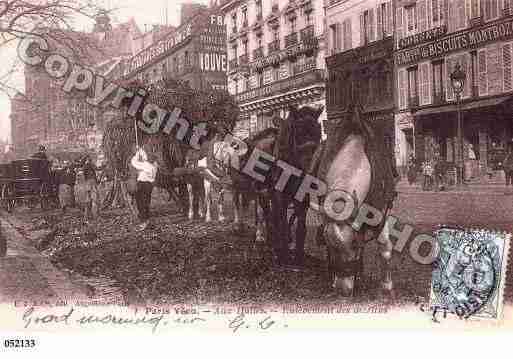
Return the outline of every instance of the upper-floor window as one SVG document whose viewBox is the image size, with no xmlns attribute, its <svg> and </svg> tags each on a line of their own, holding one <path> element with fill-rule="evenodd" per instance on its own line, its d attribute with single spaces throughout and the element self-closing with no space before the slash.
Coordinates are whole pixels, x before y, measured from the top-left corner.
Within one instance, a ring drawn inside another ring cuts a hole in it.
<svg viewBox="0 0 513 359">
<path fill-rule="evenodd" d="M 242 18 L 243 26 L 246 26 L 248 22 L 247 15 L 247 9 L 248 8 L 244 7 L 242 9 Z"/>
<path fill-rule="evenodd" d="M 290 32 L 292 33 L 296 31 L 296 18 L 291 18 L 290 21 Z"/>
<path fill-rule="evenodd" d="M 347 18 L 349 19 L 344 20 L 342 24 L 343 36 L 343 40 L 342 38 L 343 44 L 343 50 L 347 50 L 352 48 L 352 35 L 351 18 Z"/>
<path fill-rule="evenodd" d="M 445 65 L 443 59 L 441 60 L 437 60 L 432 63 L 432 72 L 433 94 L 433 98 L 435 103 L 439 103 L 445 100 L 445 94 L 444 90 L 445 86 L 445 70 L 444 72 Z"/>
<path fill-rule="evenodd" d="M 330 30 L 330 35 L 331 53 L 333 54 L 339 51 L 340 46 L 339 39 L 340 35 L 339 32 L 340 26 L 337 22 L 336 24 L 332 24 L 329 26 Z"/>
<path fill-rule="evenodd" d="M 360 26 L 361 30 L 360 41 L 360 45 L 364 45 L 370 42 L 375 40 L 375 32 L 374 13 L 374 9 L 366 10 L 360 15 Z"/>
<path fill-rule="evenodd" d="M 305 14 L 305 22 L 307 26 L 312 25 L 313 23 L 313 18 L 311 13 L 309 12 Z"/>
<path fill-rule="evenodd" d="M 415 4 L 404 8 L 405 16 L 405 25 L 406 35 L 408 35 L 416 31 L 417 27 L 417 17 L 416 13 L 417 13 Z"/>
<path fill-rule="evenodd" d="M 446 0 L 430 0 L 431 4 L 431 21 L 434 27 L 441 26 L 444 22 L 444 4 Z"/>
<path fill-rule="evenodd" d="M 484 20 L 487 21 L 495 19 L 499 17 L 499 6 L 500 0 L 481 0 L 481 7 L 483 8 L 484 14 Z"/>
<path fill-rule="evenodd" d="M 233 12 L 231 16 L 232 20 L 233 33 L 234 32 L 238 31 L 237 30 L 237 13 L 235 12 Z"/>
<path fill-rule="evenodd" d="M 260 15 L 262 15 L 262 0 L 257 0 L 256 3 L 256 8 L 257 16 Z"/>
<path fill-rule="evenodd" d="M 476 18 L 480 16 L 481 16 L 481 11 L 480 0 L 468 0 L 469 4 L 469 8 L 468 9 L 469 13 L 467 14 L 470 19 Z"/>
<path fill-rule="evenodd" d="M 274 29 L 273 32 L 273 40 L 275 41 L 279 41 L 279 35 L 280 37 L 279 31 L 278 29 Z"/>
</svg>

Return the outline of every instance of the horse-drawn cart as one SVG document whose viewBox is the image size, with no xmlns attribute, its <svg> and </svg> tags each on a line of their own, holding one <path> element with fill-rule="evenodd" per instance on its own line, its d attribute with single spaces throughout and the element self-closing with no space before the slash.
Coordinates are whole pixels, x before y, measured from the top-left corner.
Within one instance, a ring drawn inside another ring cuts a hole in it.
<svg viewBox="0 0 513 359">
<path fill-rule="evenodd" d="M 44 210 L 56 198 L 57 192 L 50 170 L 49 162 L 47 160 L 35 159 L 14 160 L 9 164 L 0 166 L 1 174 L 0 180 L 1 188 L 1 195 L 0 199 L 2 208 L 8 211 L 12 211 L 17 202 L 23 201 L 30 207 L 34 207 L 39 203 Z"/>
</svg>

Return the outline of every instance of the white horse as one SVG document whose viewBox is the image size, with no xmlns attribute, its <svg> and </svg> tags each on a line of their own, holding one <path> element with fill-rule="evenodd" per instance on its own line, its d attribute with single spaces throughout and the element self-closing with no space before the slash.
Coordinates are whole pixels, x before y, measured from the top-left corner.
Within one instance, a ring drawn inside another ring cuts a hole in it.
<svg viewBox="0 0 513 359">
<path fill-rule="evenodd" d="M 328 193 L 338 190 L 352 195 L 358 209 L 367 200 L 372 186 L 371 182 L 376 175 L 376 171 L 384 171 L 386 163 L 378 169 L 372 167 L 371 162 L 366 153 L 366 138 L 362 133 L 345 131 L 347 135 L 332 160 L 328 165 L 324 179 L 328 187 Z M 366 229 L 363 233 L 355 231 L 350 222 L 339 222 L 326 217 L 325 230 L 324 230 L 330 256 L 333 261 L 333 287 L 341 290 L 342 294 L 348 296 L 353 295 L 353 290 L 355 286 L 355 280 L 361 267 L 362 255 L 364 242 L 370 238 L 377 238 L 379 234 L 376 230 Z M 392 244 L 388 236 L 388 229 L 386 225 L 378 239 L 382 275 L 381 280 L 382 288 L 387 292 L 392 292 L 393 286 L 390 263 L 392 255 Z M 376 227 L 379 231 L 381 227 Z"/>
</svg>

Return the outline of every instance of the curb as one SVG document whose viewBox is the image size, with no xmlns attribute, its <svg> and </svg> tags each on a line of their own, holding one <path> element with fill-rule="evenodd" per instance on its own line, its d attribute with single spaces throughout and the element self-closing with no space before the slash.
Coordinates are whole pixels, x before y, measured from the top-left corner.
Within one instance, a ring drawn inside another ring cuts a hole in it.
<svg viewBox="0 0 513 359">
<path fill-rule="evenodd" d="M 6 259 L 16 260 L 18 258 L 26 260 L 30 260 L 35 269 L 35 273 L 41 276 L 45 279 L 50 290 L 55 294 L 58 299 L 67 300 L 85 300 L 88 298 L 85 291 L 77 285 L 74 284 L 64 273 L 60 271 L 52 264 L 48 258 L 44 256 L 32 245 L 27 237 L 22 234 L 16 229 L 16 224 L 20 222 L 14 219 L 1 210 L 0 215 L 0 225 L 6 245 L 6 252 L 4 256 L 0 256 L 0 261 Z M 19 273 L 7 273 L 8 276 L 15 277 Z"/>
</svg>

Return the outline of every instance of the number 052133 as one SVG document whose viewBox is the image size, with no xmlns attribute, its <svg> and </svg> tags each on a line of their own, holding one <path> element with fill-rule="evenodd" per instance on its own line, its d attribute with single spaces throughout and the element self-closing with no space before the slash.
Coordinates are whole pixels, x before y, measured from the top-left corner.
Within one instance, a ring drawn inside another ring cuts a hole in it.
<svg viewBox="0 0 513 359">
<path fill-rule="evenodd" d="M 33 339 L 4 339 L 3 342 L 3 346 L 6 348 L 32 348 L 36 346 L 36 341 Z"/>
</svg>

